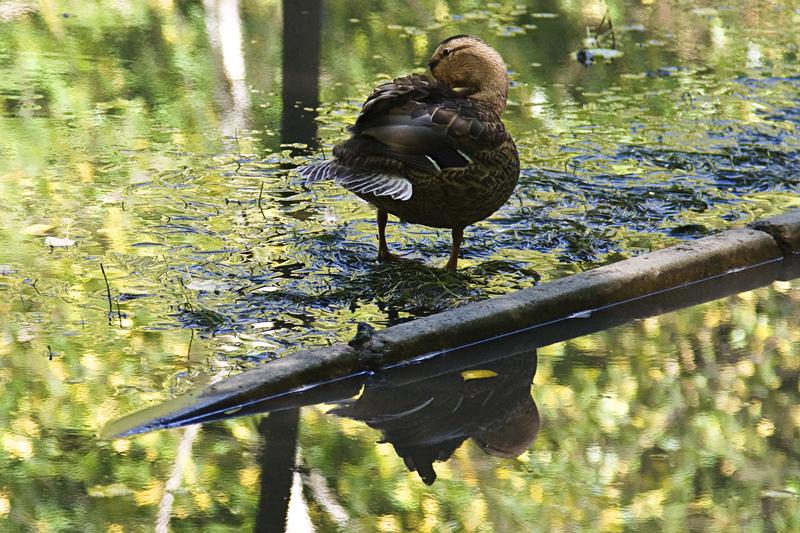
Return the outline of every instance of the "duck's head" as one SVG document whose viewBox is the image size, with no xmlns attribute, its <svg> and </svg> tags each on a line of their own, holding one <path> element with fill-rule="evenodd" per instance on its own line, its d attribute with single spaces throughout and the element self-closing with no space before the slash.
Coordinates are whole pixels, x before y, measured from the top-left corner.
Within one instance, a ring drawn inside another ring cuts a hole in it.
<svg viewBox="0 0 800 533">
<path fill-rule="evenodd" d="M 509 85 L 509 81 L 504 61 L 498 52 L 478 37 L 464 35 L 457 35 L 442 41 L 435 50 L 428 64 L 432 74 L 439 81 L 456 89 L 464 90 L 470 99 L 479 101 L 499 114 L 505 109 Z"/>
</svg>

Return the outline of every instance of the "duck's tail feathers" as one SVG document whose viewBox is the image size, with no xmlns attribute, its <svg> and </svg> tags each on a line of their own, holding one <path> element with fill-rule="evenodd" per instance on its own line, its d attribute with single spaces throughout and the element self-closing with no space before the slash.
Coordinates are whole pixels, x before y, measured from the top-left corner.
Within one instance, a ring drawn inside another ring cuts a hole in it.
<svg viewBox="0 0 800 533">
<path fill-rule="evenodd" d="M 333 180 L 350 191 L 361 194 L 372 194 L 376 196 L 387 196 L 394 199 L 405 201 L 411 199 L 413 192 L 413 187 L 411 182 L 403 176 L 371 172 L 356 169 L 342 164 L 335 160 L 330 160 L 322 162 L 310 164 L 297 169 L 298 174 L 306 179 L 307 184 L 323 180 Z"/>
<path fill-rule="evenodd" d="M 335 167 L 340 165 L 334 160 L 327 160 L 313 163 L 299 167 L 296 170 L 298 174 L 306 180 L 306 185 L 317 181 L 335 179 Z"/>
</svg>

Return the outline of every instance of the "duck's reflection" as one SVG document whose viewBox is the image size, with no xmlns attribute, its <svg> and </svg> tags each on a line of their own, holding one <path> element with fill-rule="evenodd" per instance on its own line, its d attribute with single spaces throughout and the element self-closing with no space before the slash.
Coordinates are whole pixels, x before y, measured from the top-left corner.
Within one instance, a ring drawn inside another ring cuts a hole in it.
<svg viewBox="0 0 800 533">
<path fill-rule="evenodd" d="M 366 382 L 362 393 L 355 399 L 339 402 L 331 413 L 361 421 L 382 433 L 382 442 L 391 443 L 410 471 L 416 471 L 428 486 L 436 480 L 433 462 L 446 460 L 470 437 L 484 452 L 495 456 L 513 458 L 527 450 L 535 439 L 540 425 L 539 413 L 531 395 L 531 387 L 537 364 L 536 350 L 507 358 L 431 376 L 427 373 L 425 364 L 416 365 L 415 372 L 406 372 L 396 375 L 391 372 L 374 377 Z"/>
<path fill-rule="evenodd" d="M 539 413 L 531 395 L 531 389 L 537 366 L 536 349 L 521 349 L 520 342 L 510 353 L 473 347 L 409 361 L 371 372 L 360 372 L 344 378 L 278 395 L 267 395 L 260 398 L 249 390 L 236 387 L 188 394 L 108 423 L 101 436 L 113 438 L 159 429 L 269 412 L 272 420 L 276 413 L 297 413 L 297 408 L 317 404 L 334 404 L 329 413 L 363 422 L 382 433 L 381 443 L 391 443 L 410 471 L 416 471 L 426 484 L 432 484 L 436 478 L 433 462 L 447 460 L 466 440 L 471 439 L 485 452 L 494 456 L 513 458 L 527 450 L 537 435 L 540 424 Z M 262 474 L 274 484 L 277 473 L 291 470 L 294 464 L 295 425 L 291 431 L 279 425 L 264 433 L 264 458 L 283 457 L 286 468 L 277 468 L 273 460 Z"/>
</svg>

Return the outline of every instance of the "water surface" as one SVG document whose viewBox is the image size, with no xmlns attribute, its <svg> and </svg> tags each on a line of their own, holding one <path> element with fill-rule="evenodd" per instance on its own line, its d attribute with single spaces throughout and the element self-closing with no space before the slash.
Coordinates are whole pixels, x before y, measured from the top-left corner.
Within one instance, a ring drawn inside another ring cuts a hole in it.
<svg viewBox="0 0 800 533">
<path fill-rule="evenodd" d="M 259 520 L 260 469 L 270 455 L 260 453 L 269 424 L 256 417 L 208 425 L 195 434 L 172 430 L 108 443 L 95 439 L 102 423 L 200 383 L 309 346 L 348 340 L 362 321 L 381 327 L 544 281 L 798 207 L 798 7 L 792 2 L 609 2 L 605 3 L 421 1 L 408 6 L 387 2 L 294 2 L 213 0 L 206 2 L 56 3 L 0 5 L 0 381 L 6 386 L 0 409 L 0 520 L 9 530 L 138 530 L 169 522 L 172 529 L 251 528 Z M 796 528 L 797 284 L 782 282 L 771 287 L 540 349 L 532 393 L 544 421 L 536 441 L 518 459 L 494 459 L 467 443 L 437 469 L 438 480 L 428 488 L 367 425 L 308 408 L 301 411 L 297 447 L 306 505 L 298 507 L 319 529 L 512 531 L 532 522 L 546 529 L 778 529 Z M 448 232 L 390 223 L 391 246 L 419 261 L 416 265 L 377 265 L 373 211 L 333 185 L 305 189 L 291 170 L 331 151 L 375 82 L 422 68 L 437 41 L 455 33 L 477 33 L 501 50 L 514 82 L 505 119 L 520 148 L 524 175 L 514 196 L 495 216 L 469 229 L 458 275 L 440 271 L 450 247 Z M 585 66 L 575 59 L 581 47 L 616 48 L 622 56 Z"/>
</svg>

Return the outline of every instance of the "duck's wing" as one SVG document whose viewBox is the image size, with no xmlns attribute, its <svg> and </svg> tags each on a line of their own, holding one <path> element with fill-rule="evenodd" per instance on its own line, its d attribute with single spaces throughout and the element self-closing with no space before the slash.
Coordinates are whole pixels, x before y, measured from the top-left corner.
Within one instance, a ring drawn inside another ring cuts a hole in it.
<svg viewBox="0 0 800 533">
<path fill-rule="evenodd" d="M 365 102 L 355 124 L 349 128 L 352 137 L 334 148 L 334 160 L 302 167 L 299 172 L 308 182 L 331 179 L 355 193 L 389 197 L 400 200 L 409 200 L 413 194 L 413 183 L 407 178 L 410 169 L 436 175 L 449 168 L 463 168 L 471 163 L 475 154 L 483 150 L 495 148 L 507 139 L 507 134 L 498 116 L 469 100 L 467 93 L 457 91 L 421 76 L 408 76 L 379 86 Z"/>
<path fill-rule="evenodd" d="M 373 194 L 377 196 L 386 196 L 398 200 L 408 200 L 412 197 L 413 189 L 411 182 L 401 175 L 361 169 L 339 163 L 336 159 L 304 166 L 298 169 L 298 173 L 305 178 L 307 183 L 323 180 L 334 180 L 342 186 L 351 191 L 362 194 Z"/>
<path fill-rule="evenodd" d="M 336 155 L 346 163 L 350 158 L 368 156 L 389 162 L 394 161 L 420 170 L 437 173 L 446 168 L 463 167 L 472 162 L 472 155 L 482 150 L 494 148 L 506 139 L 507 134 L 498 116 L 468 99 L 468 93 L 457 91 L 421 76 L 408 76 L 379 86 L 364 104 L 356 122 L 350 129 L 354 137 L 338 146 Z"/>
</svg>

